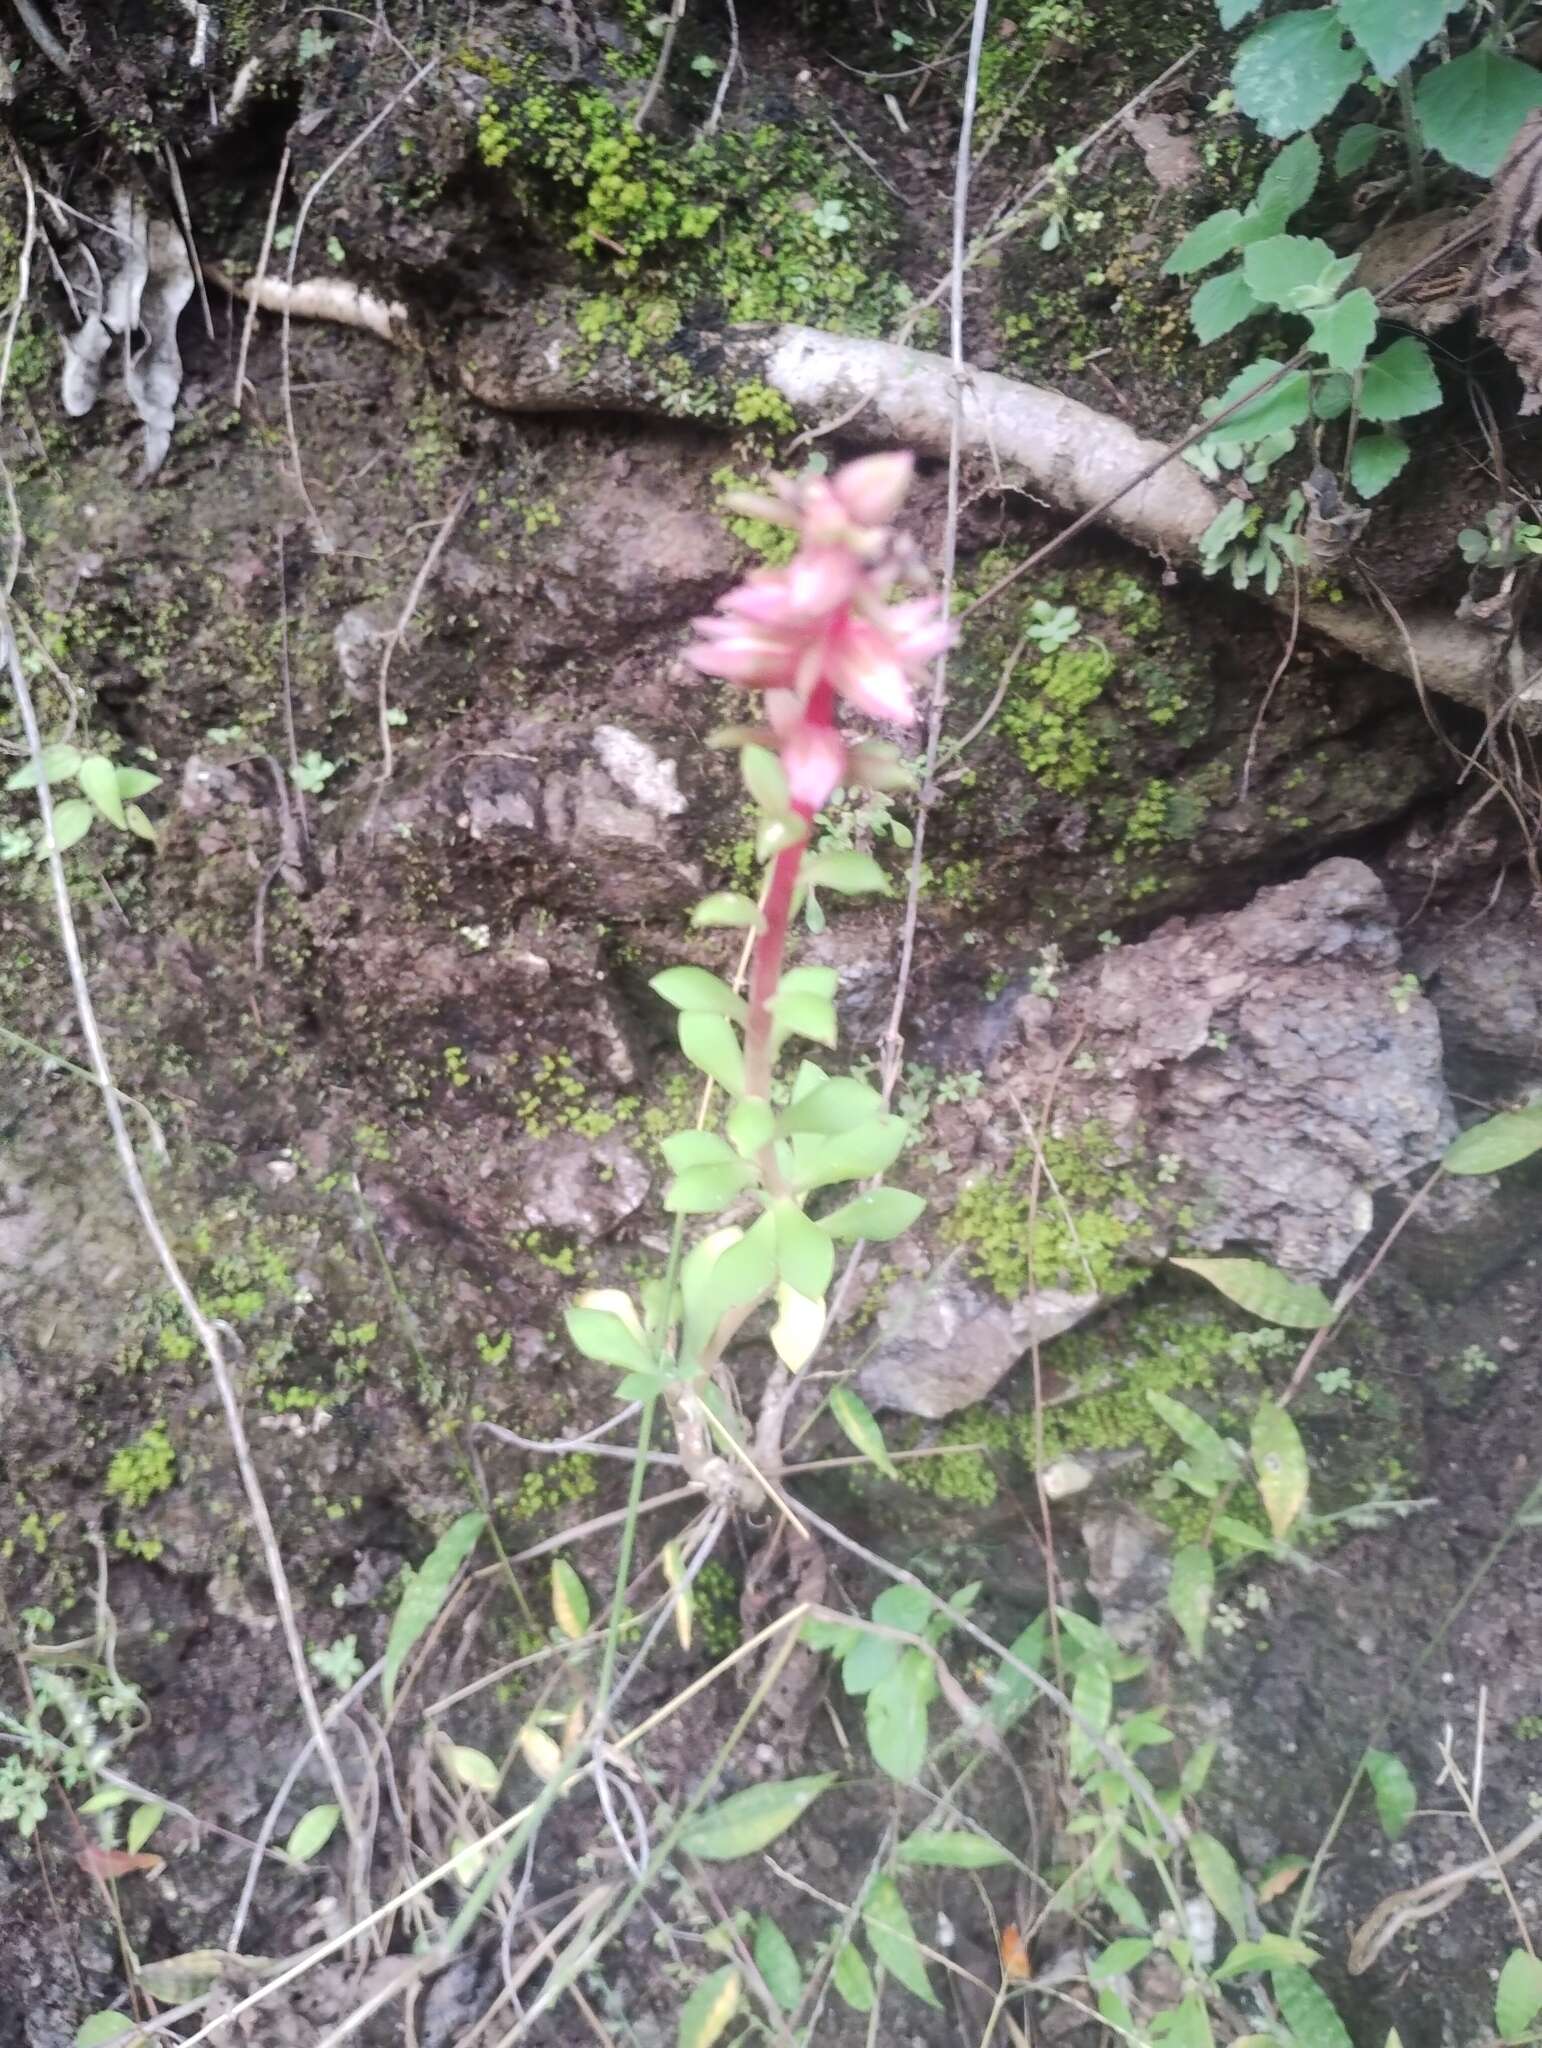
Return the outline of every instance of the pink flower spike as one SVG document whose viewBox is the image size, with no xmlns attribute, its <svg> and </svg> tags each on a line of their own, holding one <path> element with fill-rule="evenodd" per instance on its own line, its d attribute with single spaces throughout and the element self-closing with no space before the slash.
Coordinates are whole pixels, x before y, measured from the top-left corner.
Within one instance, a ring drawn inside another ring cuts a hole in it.
<svg viewBox="0 0 1542 2048">
<path fill-rule="evenodd" d="M 723 607 L 744 618 L 776 628 L 793 629 L 804 627 L 846 606 L 855 595 L 862 569 L 845 548 L 826 547 L 801 551 L 784 569 L 760 572 L 721 600 Z"/>
<path fill-rule="evenodd" d="M 819 812 L 846 775 L 846 749 L 834 727 L 814 725 L 804 722 L 781 740 L 781 758 L 788 780 L 789 791 L 794 808 L 810 818 Z"/>
<path fill-rule="evenodd" d="M 907 674 L 887 636 L 862 620 L 851 620 L 830 654 L 828 674 L 837 691 L 866 715 L 907 726 L 915 722 L 916 712 Z"/>
<path fill-rule="evenodd" d="M 911 484 L 915 459 L 907 450 L 861 458 L 841 468 L 831 481 L 831 488 L 844 509 L 853 520 L 863 526 L 885 526 L 890 524 L 898 513 Z"/>
<path fill-rule="evenodd" d="M 764 688 L 785 687 L 790 680 L 796 652 L 783 642 L 757 634 L 747 628 L 737 632 L 718 633 L 687 648 L 683 657 L 700 672 L 749 687 Z"/>
</svg>

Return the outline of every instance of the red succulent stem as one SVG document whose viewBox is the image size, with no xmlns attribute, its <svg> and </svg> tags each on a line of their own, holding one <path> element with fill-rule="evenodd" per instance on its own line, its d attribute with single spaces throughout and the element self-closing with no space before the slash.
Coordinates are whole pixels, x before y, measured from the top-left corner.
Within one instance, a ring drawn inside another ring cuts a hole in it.
<svg viewBox="0 0 1542 2048">
<path fill-rule="evenodd" d="M 769 1101 L 773 1066 L 771 1005 L 781 978 L 795 892 L 812 820 L 811 808 L 795 802 L 792 808 L 805 827 L 804 837 L 776 854 L 761 915 L 761 926 L 752 959 L 745 1037 L 746 1094 Z M 815 726 L 834 726 L 835 698 L 832 686 L 823 680 L 815 685 L 805 709 L 805 723 Z"/>
</svg>

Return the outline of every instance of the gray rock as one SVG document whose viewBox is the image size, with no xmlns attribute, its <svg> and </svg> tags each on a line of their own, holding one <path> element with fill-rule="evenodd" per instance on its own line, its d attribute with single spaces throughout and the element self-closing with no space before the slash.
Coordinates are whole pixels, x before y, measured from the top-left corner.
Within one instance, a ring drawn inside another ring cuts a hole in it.
<svg viewBox="0 0 1542 2048">
<path fill-rule="evenodd" d="M 1058 1002 L 1027 995 L 1017 1006 L 1018 1039 L 986 1068 L 973 1157 L 959 1162 L 975 1178 L 1004 1172 L 1024 1141 L 1018 1112 L 1051 1103 L 1049 1134 L 1061 1139 L 1095 1124 L 1153 1195 L 1123 1256 L 1156 1262 L 1165 1255 L 1178 1209 L 1189 1246 L 1245 1248 L 1300 1276 L 1333 1277 L 1370 1230 L 1374 1195 L 1440 1155 L 1456 1126 L 1442 1077 L 1440 1023 L 1430 1002 L 1399 985 L 1399 945 L 1382 884 L 1360 862 L 1328 861 L 1300 881 L 1265 890 L 1237 913 L 1166 925 L 1145 942 L 1087 962 L 1065 977 Z M 904 1282 L 878 1325 L 878 1345 L 861 1378 L 869 1397 L 932 1419 L 984 1397 L 1020 1358 L 1035 1328 L 1041 1342 L 1070 1328 L 1097 1307 L 1097 1294 L 1047 1291 L 1009 1303 L 965 1275 L 946 1272 L 934 1283 Z"/>
<path fill-rule="evenodd" d="M 1530 900 L 1475 915 L 1463 904 L 1444 929 L 1439 918 L 1420 930 L 1410 955 L 1415 968 L 1426 981 L 1448 1042 L 1454 1049 L 1504 1061 L 1532 1073 L 1542 1073 L 1542 912 Z"/>
<path fill-rule="evenodd" d="M 992 1291 L 953 1271 L 934 1284 L 900 1283 L 879 1321 L 877 1349 L 859 1379 L 864 1394 L 872 1401 L 927 1418 L 939 1419 L 986 1396 L 1036 1339 L 1042 1343 L 1077 1324 L 1097 1305 L 1098 1296 L 1045 1289 L 1007 1305 Z"/>
</svg>

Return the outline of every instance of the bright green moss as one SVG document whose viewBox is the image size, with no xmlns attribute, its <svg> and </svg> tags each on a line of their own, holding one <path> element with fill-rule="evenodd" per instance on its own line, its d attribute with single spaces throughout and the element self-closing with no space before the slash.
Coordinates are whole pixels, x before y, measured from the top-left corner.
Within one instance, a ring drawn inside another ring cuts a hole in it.
<svg viewBox="0 0 1542 2048">
<path fill-rule="evenodd" d="M 477 127 L 478 149 L 486 165 L 505 174 L 524 211 L 604 276 L 605 287 L 577 316 L 584 341 L 620 345 L 635 357 L 661 351 L 695 306 L 731 321 L 802 320 L 855 332 L 878 333 L 891 324 L 904 294 L 883 260 L 897 237 L 891 201 L 843 149 L 825 150 L 807 127 L 773 126 L 681 140 L 634 128 L 626 111 L 601 90 L 542 79 L 534 61 L 499 69 Z M 784 427 L 781 400 L 769 410 L 752 386 L 734 395 L 729 408 L 742 425 Z M 682 409 L 687 409 L 700 372 L 683 363 Z"/>
<path fill-rule="evenodd" d="M 739 1584 L 729 1567 L 715 1559 L 709 1559 L 693 1581 L 693 1621 L 696 1640 L 707 1657 L 715 1661 L 731 1653 L 742 1640 Z"/>
<path fill-rule="evenodd" d="M 1093 781 L 1105 764 L 1108 749 L 1104 738 L 1084 716 L 1098 702 L 1115 671 L 1114 656 L 1100 643 L 1082 643 L 1059 650 L 1033 666 L 1024 689 L 1010 696 L 1001 711 L 1001 728 L 1013 741 L 1023 765 L 1046 786 L 1062 794 L 1075 794 Z"/>
<path fill-rule="evenodd" d="M 1144 1269 L 1119 1255 L 1140 1236 L 1151 1205 L 1151 1190 L 1128 1156 L 1102 1127 L 1091 1123 L 1074 1136 L 1046 1139 L 1036 1197 L 1034 1186 L 1035 1153 L 1030 1146 L 1017 1151 L 1005 1172 L 983 1175 L 963 1190 L 943 1228 L 951 1242 L 964 1246 L 967 1266 L 976 1277 L 986 1279 L 1006 1301 L 1018 1299 L 1031 1285 L 1113 1296 L 1139 1280 Z"/>
<path fill-rule="evenodd" d="M 552 1458 L 524 1474 L 508 1512 L 515 1521 L 538 1520 L 556 1513 L 569 1504 L 588 1499 L 597 1491 L 596 1460 L 586 1453 L 576 1452 Z"/>
<path fill-rule="evenodd" d="M 904 1485 L 947 1503 L 985 1508 L 993 1505 L 1000 1487 L 990 1452 L 1005 1452 L 1014 1448 L 1014 1431 L 1008 1418 L 981 1407 L 967 1411 L 947 1422 L 934 1438 L 936 1444 L 961 1446 L 940 1456 L 907 1460 L 897 1467 Z"/>
<path fill-rule="evenodd" d="M 141 1509 L 176 1483 L 177 1455 L 162 1423 L 156 1423 L 144 1431 L 138 1439 L 117 1451 L 110 1460 L 104 1488 L 109 1499 L 130 1510 Z"/>
</svg>

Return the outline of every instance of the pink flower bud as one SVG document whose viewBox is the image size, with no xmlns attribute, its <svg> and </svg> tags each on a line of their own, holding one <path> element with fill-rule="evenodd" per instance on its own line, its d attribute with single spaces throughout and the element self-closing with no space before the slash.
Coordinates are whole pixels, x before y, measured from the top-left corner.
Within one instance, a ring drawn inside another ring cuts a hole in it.
<svg viewBox="0 0 1542 2048">
<path fill-rule="evenodd" d="M 910 685 L 903 666 L 887 636 L 862 619 L 850 620 L 830 655 L 827 672 L 836 690 L 857 708 L 873 717 L 904 725 L 914 724 L 916 713 Z"/>
<path fill-rule="evenodd" d="M 830 482 L 833 493 L 852 520 L 862 526 L 887 526 L 895 518 L 909 489 L 914 469 L 914 457 L 907 451 L 897 451 L 863 458 L 841 468 Z"/>
</svg>

